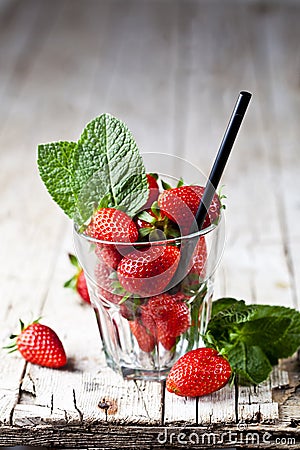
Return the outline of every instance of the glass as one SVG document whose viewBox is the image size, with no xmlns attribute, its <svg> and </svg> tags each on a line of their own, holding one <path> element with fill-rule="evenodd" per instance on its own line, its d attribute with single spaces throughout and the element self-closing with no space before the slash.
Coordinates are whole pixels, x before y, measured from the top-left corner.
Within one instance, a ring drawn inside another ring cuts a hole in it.
<svg viewBox="0 0 300 450">
<path fill-rule="evenodd" d="M 179 357 L 188 351 L 203 345 L 201 336 L 205 331 L 210 316 L 211 302 L 213 291 L 214 274 L 222 254 L 224 242 L 224 217 L 220 214 L 217 224 L 211 225 L 207 228 L 178 238 L 164 239 L 163 233 L 150 237 L 149 242 L 125 243 L 99 241 L 81 232 L 75 224 L 74 231 L 75 248 L 80 263 L 84 270 L 91 299 L 98 325 L 108 366 L 122 374 L 124 378 L 133 379 L 161 380 L 166 378 L 169 370 Z M 152 265 L 159 267 L 155 276 L 144 274 L 142 279 L 135 279 L 135 293 L 130 292 L 128 285 L 121 277 L 120 263 L 117 270 L 118 260 L 138 260 L 140 256 L 148 259 Z M 182 160 L 168 155 L 149 154 L 143 156 L 147 172 L 154 172 L 153 165 L 159 163 L 159 167 L 168 166 L 169 172 L 173 162 L 173 172 L 180 171 L 185 173 L 185 184 L 189 183 L 186 179 L 188 173 L 196 172 L 198 178 L 193 182 L 199 184 L 199 178 L 203 176 L 198 169 Z M 179 179 L 178 175 L 167 175 L 163 173 L 160 178 L 172 185 Z M 170 263 L 169 252 L 176 255 Z"/>
</svg>

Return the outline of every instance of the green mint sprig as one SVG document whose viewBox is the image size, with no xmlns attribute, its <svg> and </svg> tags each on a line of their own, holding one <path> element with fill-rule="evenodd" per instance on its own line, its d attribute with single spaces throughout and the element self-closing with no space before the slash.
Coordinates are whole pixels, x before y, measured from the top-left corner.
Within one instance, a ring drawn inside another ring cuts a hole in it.
<svg viewBox="0 0 300 450">
<path fill-rule="evenodd" d="M 292 356 L 300 346 L 300 313 L 293 309 L 280 306 L 262 305 L 246 305 L 244 301 L 231 298 L 223 298 L 213 302 L 212 315 L 204 339 L 207 346 L 215 348 L 222 354 L 226 356 L 232 368 L 234 374 L 238 376 L 239 384 L 259 384 L 268 378 L 273 366 L 278 363 L 278 359 Z"/>
<path fill-rule="evenodd" d="M 56 142 L 38 145 L 38 168 L 42 179 L 51 196 L 67 215 L 81 225 L 93 214 L 94 210 L 100 206 L 113 207 L 124 210 L 133 217 L 146 202 L 149 194 L 145 168 L 134 138 L 127 126 L 121 121 L 106 113 L 96 118 L 87 124 L 78 142 Z"/>
</svg>

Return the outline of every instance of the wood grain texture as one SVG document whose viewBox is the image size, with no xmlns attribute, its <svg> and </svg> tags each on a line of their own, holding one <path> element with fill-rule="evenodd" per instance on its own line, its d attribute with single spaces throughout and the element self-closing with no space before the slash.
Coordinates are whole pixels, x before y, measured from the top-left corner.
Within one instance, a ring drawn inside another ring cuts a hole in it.
<svg viewBox="0 0 300 450">
<path fill-rule="evenodd" d="M 225 253 L 216 275 L 215 297 L 232 296 L 251 302 L 299 307 L 300 289 L 299 175 L 300 53 L 300 4 L 292 1 L 229 1 L 224 2 L 188 0 L 85 0 L 46 0 L 0 2 L 0 196 L 1 200 L 0 223 L 0 297 L 0 343 L 6 345 L 10 334 L 17 330 L 19 316 L 26 322 L 40 315 L 55 329 L 63 341 L 70 359 L 65 370 L 54 371 L 25 364 L 20 355 L 9 357 L 1 350 L 0 367 L 0 445 L 36 445 L 66 448 L 177 448 L 258 447 L 251 441 L 231 442 L 228 433 L 220 443 L 222 431 L 258 433 L 262 448 L 299 448 L 299 364 L 295 359 L 274 370 L 269 381 L 258 387 L 235 390 L 228 387 L 203 399 L 185 399 L 169 394 L 160 383 L 126 382 L 107 368 L 93 312 L 70 291 L 61 287 L 72 274 L 67 255 L 73 248 L 71 224 L 50 199 L 39 178 L 36 166 L 37 143 L 64 139 L 77 140 L 86 122 L 106 110 L 128 123 L 142 151 L 156 153 L 158 164 L 164 166 L 160 153 L 166 152 L 188 160 L 199 167 L 207 176 L 239 90 L 246 89 L 253 92 L 253 99 L 223 178 L 227 197 Z M 180 443 L 179 433 L 188 431 L 197 442 Z M 217 442 L 208 442 L 203 433 L 214 430 L 218 433 Z M 189 177 L 182 163 L 176 162 L 183 176 Z M 167 429 L 167 443 L 158 442 L 163 440 Z"/>
</svg>

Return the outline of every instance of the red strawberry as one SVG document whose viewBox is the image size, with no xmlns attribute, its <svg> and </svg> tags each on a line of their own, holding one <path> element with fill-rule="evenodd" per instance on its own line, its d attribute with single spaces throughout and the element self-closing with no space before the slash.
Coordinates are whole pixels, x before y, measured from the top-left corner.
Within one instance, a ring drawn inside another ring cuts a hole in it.
<svg viewBox="0 0 300 450">
<path fill-rule="evenodd" d="M 69 254 L 69 258 L 71 263 L 76 267 L 77 271 L 73 277 L 66 282 L 65 281 L 64 287 L 67 287 L 72 289 L 76 291 L 85 302 L 90 303 L 90 298 L 88 290 L 85 276 L 83 270 L 80 265 L 75 255 Z"/>
<path fill-rule="evenodd" d="M 95 213 L 92 217 L 91 221 L 86 230 L 86 234 L 96 239 L 109 242 L 135 242 L 138 238 L 138 231 L 133 221 L 127 214 L 120 210 L 113 208 L 101 208 L 95 212 Z"/>
<path fill-rule="evenodd" d="M 198 275 L 202 278 L 206 277 L 205 276 L 205 266 L 207 259 L 207 248 L 205 238 L 204 236 L 200 236 L 192 258 L 192 267 L 190 273 L 194 273 Z"/>
<path fill-rule="evenodd" d="M 180 396 L 195 397 L 206 395 L 216 391 L 223 387 L 229 380 L 231 373 L 231 368 L 227 360 L 220 356 L 216 350 L 209 348 L 198 348 L 187 353 L 178 360 L 171 369 L 167 378 L 166 384 L 167 390 Z"/>
<path fill-rule="evenodd" d="M 176 337 L 171 336 L 165 329 L 160 329 L 160 327 L 158 324 L 158 332 L 157 339 L 164 348 L 169 351 L 175 349 L 176 341 Z"/>
<path fill-rule="evenodd" d="M 119 288 L 113 285 L 118 283 L 116 277 L 114 277 L 115 271 L 104 263 L 98 263 L 95 268 L 95 275 L 97 283 L 97 287 L 98 295 L 103 299 L 115 304 L 119 304 L 123 297 L 125 293 L 121 293 Z"/>
<path fill-rule="evenodd" d="M 183 233 L 189 232 L 191 226 L 205 189 L 203 186 L 194 186 L 182 186 L 166 190 L 159 195 L 158 200 L 158 204 L 162 212 L 170 219 L 176 222 L 180 226 Z M 205 228 L 211 225 L 219 216 L 221 207 L 221 203 L 217 194 L 215 194 L 202 228 Z"/>
<path fill-rule="evenodd" d="M 95 250 L 95 252 L 99 260 L 104 263 L 110 267 L 114 269 L 117 269 L 117 267 L 123 256 L 121 255 L 114 245 L 101 244 L 97 244 Z"/>
<path fill-rule="evenodd" d="M 155 174 L 146 174 L 148 184 L 149 192 L 149 196 L 147 201 L 143 208 L 143 209 L 150 208 L 154 201 L 156 201 L 158 197 L 159 193 L 159 188 L 157 182 L 157 175 Z"/>
<path fill-rule="evenodd" d="M 176 271 L 179 262 L 180 252 L 176 246 L 164 245 L 166 246 L 152 246 L 140 251 L 135 251 L 130 253 L 123 258 L 119 264 L 117 270 L 119 281 L 126 291 L 143 296 L 148 296 L 155 295 L 162 292 L 166 288 Z"/>
<path fill-rule="evenodd" d="M 24 325 L 21 321 L 21 333 L 17 336 L 11 336 L 16 339 L 14 346 L 9 347 L 14 350 L 18 349 L 27 362 L 43 366 L 53 368 L 63 367 L 67 361 L 66 355 L 62 344 L 56 333 L 50 328 L 37 322 L 37 321 L 24 328 Z"/>
<path fill-rule="evenodd" d="M 134 321 L 130 321 L 129 323 L 131 331 L 135 337 L 137 341 L 140 348 L 145 352 L 152 352 L 155 346 L 155 339 L 153 335 L 137 320 Z"/>
<path fill-rule="evenodd" d="M 168 351 L 176 344 L 176 337 L 187 331 L 190 324 L 190 316 L 188 306 L 181 299 L 182 297 L 177 294 L 174 297 L 166 293 L 150 298 L 146 306 L 141 306 L 141 319 L 143 323 L 150 332 L 157 337 L 157 339 Z"/>
</svg>

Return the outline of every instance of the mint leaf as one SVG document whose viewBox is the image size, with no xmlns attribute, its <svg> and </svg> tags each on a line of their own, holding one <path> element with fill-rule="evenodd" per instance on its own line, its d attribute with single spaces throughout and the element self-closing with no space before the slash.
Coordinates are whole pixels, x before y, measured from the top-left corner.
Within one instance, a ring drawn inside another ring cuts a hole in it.
<svg viewBox="0 0 300 450">
<path fill-rule="evenodd" d="M 238 333 L 238 337 L 241 341 L 245 342 L 249 345 L 259 345 L 265 352 L 279 340 L 282 335 L 284 335 L 287 329 L 291 323 L 291 319 L 286 317 L 278 317 L 272 316 L 270 317 L 266 317 L 249 321 L 240 325 L 240 330 L 236 333 Z"/>
<path fill-rule="evenodd" d="M 77 209 L 77 193 L 75 185 L 76 183 L 74 177 L 74 155 L 78 145 L 74 142 L 65 142 L 61 141 L 48 144 L 42 144 L 38 146 L 38 159 L 37 161 L 40 175 L 48 191 L 54 200 L 64 211 L 71 219 Z"/>
<path fill-rule="evenodd" d="M 139 153 L 136 143 L 130 131 L 124 123 L 108 114 L 103 114 L 90 122 L 85 128 L 78 143 L 80 150 L 76 155 L 75 168 L 75 179 L 83 177 L 87 182 L 82 192 L 84 201 L 87 196 L 92 200 L 100 202 L 102 198 L 97 198 L 98 194 L 96 187 L 99 181 L 106 188 L 105 197 L 110 193 L 111 199 L 110 206 L 115 207 L 119 207 L 126 211 L 128 215 L 133 215 L 146 203 L 149 193 L 147 180 L 144 166 L 142 158 Z M 95 173 L 95 166 L 97 170 Z"/>
<path fill-rule="evenodd" d="M 38 145 L 38 164 L 40 175 L 50 194 L 67 215 L 81 225 L 92 215 L 95 209 L 104 205 L 124 210 L 130 215 L 134 215 L 146 203 L 149 194 L 147 179 L 143 162 L 132 134 L 124 123 L 108 114 L 103 114 L 89 123 L 84 130 L 78 142 L 57 142 Z"/>
<path fill-rule="evenodd" d="M 223 299 L 213 303 L 213 314 L 207 328 L 207 332 L 211 333 L 213 336 L 219 343 L 224 342 L 228 342 L 232 340 L 232 335 L 238 332 L 239 328 L 238 325 L 249 321 L 254 311 L 254 305 L 246 305 L 243 300 L 238 301 L 233 299 Z"/>
<path fill-rule="evenodd" d="M 300 346 L 300 313 L 294 309 L 265 305 L 246 305 L 244 301 L 230 298 L 224 298 L 213 302 L 211 319 L 208 325 L 204 340 L 207 346 L 215 348 L 227 357 L 235 373 L 239 375 L 240 383 L 258 383 L 266 379 L 270 371 L 271 366 L 277 363 L 278 359 L 293 355 Z"/>
<path fill-rule="evenodd" d="M 216 315 L 219 312 L 229 308 L 230 307 L 238 303 L 239 301 L 233 298 L 227 297 L 223 298 L 221 298 L 217 300 L 213 301 L 212 306 L 212 311 L 211 313 L 212 317 Z M 242 299 L 243 304 L 245 304 L 245 303 Z"/>
<path fill-rule="evenodd" d="M 238 377 L 239 384 L 258 384 L 267 379 L 272 369 L 272 367 L 267 357 L 258 345 L 254 346 L 249 345 L 244 342 L 238 341 L 235 345 L 228 347 L 226 352 L 228 360 L 233 371 Z"/>
<path fill-rule="evenodd" d="M 300 346 L 300 312 L 294 309 L 280 306 L 262 305 L 256 305 L 256 310 L 252 319 L 268 317 L 275 321 L 279 317 L 290 321 L 288 326 L 284 331 L 283 329 L 279 339 L 272 343 L 265 351 L 272 363 L 276 363 L 277 359 L 282 358 L 286 358 L 293 355 L 297 351 Z"/>
</svg>

